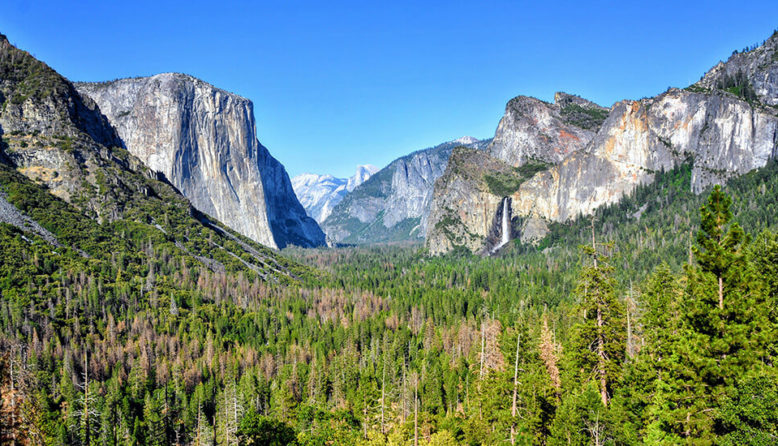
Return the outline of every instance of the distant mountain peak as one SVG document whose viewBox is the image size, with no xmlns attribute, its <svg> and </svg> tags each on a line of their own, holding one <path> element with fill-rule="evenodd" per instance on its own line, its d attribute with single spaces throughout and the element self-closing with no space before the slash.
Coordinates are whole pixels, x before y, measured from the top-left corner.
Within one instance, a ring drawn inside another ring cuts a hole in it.
<svg viewBox="0 0 778 446">
<path fill-rule="evenodd" d="M 355 174 L 349 178 L 337 178 L 332 175 L 324 174 L 303 173 L 292 178 L 292 186 L 299 200 L 305 209 L 308 215 L 321 224 L 330 214 L 333 208 L 352 190 L 369 179 L 374 174 L 380 170 L 374 165 L 366 164 L 356 166 Z"/>
<path fill-rule="evenodd" d="M 365 171 L 370 172 L 371 174 L 376 172 L 380 170 L 378 167 L 371 164 L 365 164 L 363 165 L 357 165 L 356 170 L 356 172 Z"/>
<path fill-rule="evenodd" d="M 359 165 L 356 167 L 356 171 L 354 175 L 348 179 L 346 188 L 349 192 L 358 186 L 363 183 L 368 179 L 374 174 L 380 170 L 380 169 L 375 166 L 368 164 L 364 165 Z"/>
<path fill-rule="evenodd" d="M 396 159 L 346 195 L 342 201 L 332 209 L 330 216 L 321 224 L 329 240 L 336 243 L 368 244 L 385 242 L 414 241 L 420 240 L 426 232 L 426 224 L 435 181 L 445 170 L 450 154 L 455 147 L 464 146 L 477 150 L 483 150 L 491 140 L 479 140 L 466 136 L 453 141 L 448 141 L 426 149 L 418 150 Z"/>
<path fill-rule="evenodd" d="M 475 143 L 479 141 L 478 139 L 471 136 L 463 136 L 451 142 L 458 144 L 466 145 Z"/>
</svg>

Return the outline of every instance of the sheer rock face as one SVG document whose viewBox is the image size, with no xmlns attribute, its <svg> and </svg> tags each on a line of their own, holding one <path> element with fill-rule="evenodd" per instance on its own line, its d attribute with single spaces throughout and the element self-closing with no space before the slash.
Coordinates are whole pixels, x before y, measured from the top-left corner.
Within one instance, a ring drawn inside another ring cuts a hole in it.
<svg viewBox="0 0 778 446">
<path fill-rule="evenodd" d="M 484 152 L 460 151 L 451 157 L 454 161 L 436 183 L 431 208 L 429 223 L 426 227 L 426 246 L 433 255 L 448 252 L 459 245 L 473 252 L 484 252 L 485 241 L 496 217 L 503 197 L 495 194 L 487 184 L 486 176 L 516 176 L 516 168 L 538 161 L 549 164 L 557 164 L 572 154 L 582 151 L 592 140 L 608 114 L 608 110 L 580 97 L 560 92 L 555 94 L 555 102 L 551 104 L 531 97 L 519 96 L 508 102 L 505 113 L 498 126 L 493 140 Z M 516 212 L 516 206 L 512 203 L 512 214 L 520 217 L 514 219 L 514 224 L 521 223 L 515 231 L 524 242 L 542 238 L 547 229 L 546 224 L 537 216 Z"/>
<path fill-rule="evenodd" d="M 601 130 L 586 150 L 573 155 L 523 184 L 514 196 L 514 211 L 522 215 L 535 215 L 549 220 L 562 221 L 593 212 L 599 206 L 616 202 L 638 184 L 653 181 L 653 172 L 670 168 L 692 159 L 692 189 L 698 194 L 709 186 L 765 165 L 769 159 L 776 156 L 778 121 L 774 111 L 763 107 L 754 107 L 732 95 L 699 93 L 672 89 L 656 98 L 642 101 L 624 101 L 616 104 Z"/>
<path fill-rule="evenodd" d="M 427 149 L 415 152 L 394 161 L 376 173 L 346 196 L 333 210 L 322 226 L 332 242 L 361 244 L 392 241 L 408 241 L 421 240 L 425 236 L 435 182 L 445 171 L 452 148 L 461 145 L 482 149 L 488 142 L 466 137 Z"/>
<path fill-rule="evenodd" d="M 526 164 L 530 160 L 557 163 L 573 152 L 581 150 L 590 142 L 599 126 L 607 114 L 607 109 L 579 97 L 560 92 L 555 94 L 555 103 L 551 104 L 532 97 L 522 96 L 517 97 L 508 102 L 505 113 L 498 126 L 493 139 L 487 150 L 494 157 L 516 167 Z"/>
<path fill-rule="evenodd" d="M 116 129 L 127 149 L 153 170 L 161 173 L 187 197 L 197 209 L 218 219 L 237 231 L 269 247 L 282 248 L 288 244 L 315 246 L 323 244 L 324 236 L 317 224 L 307 215 L 295 196 L 285 168 L 257 141 L 252 102 L 246 99 L 219 89 L 188 75 L 166 73 L 144 78 L 125 79 L 103 83 L 80 83 L 76 86 L 82 94 L 94 100 Z"/>
<path fill-rule="evenodd" d="M 432 255 L 448 252 L 459 246 L 464 247 L 475 253 L 483 249 L 485 240 L 492 226 L 503 198 L 491 193 L 485 180 L 486 174 L 509 173 L 512 169 L 508 164 L 491 156 L 487 152 L 459 147 L 452 153 L 445 173 L 435 183 L 427 233 L 426 245 Z"/>
<path fill-rule="evenodd" d="M 531 159 L 546 160 L 553 165 L 525 181 L 511 194 L 513 215 L 519 216 L 522 222 L 521 239 L 526 242 L 542 238 L 547 230 L 545 222 L 567 220 L 592 213 L 599 206 L 614 203 L 633 190 L 636 185 L 654 181 L 654 172 L 688 162 L 692 163 L 692 190 L 699 194 L 708 187 L 765 165 L 769 159 L 778 157 L 778 111 L 772 105 L 778 104 L 778 36 L 773 35 L 762 47 L 735 55 L 727 62 L 716 66 L 697 84 L 685 90 L 671 89 L 653 98 L 616 103 L 585 146 L 564 146 L 559 139 L 546 138 L 550 124 L 560 125 L 552 105 L 521 97 L 510 101 L 489 152 L 494 160 L 504 161 L 505 167 L 519 166 Z M 498 196 L 489 196 L 479 184 L 480 179 L 461 174 L 476 167 L 471 164 L 451 172 L 451 177 L 436 184 L 433 214 L 446 210 L 428 227 L 427 246 L 433 254 L 443 253 L 462 245 L 474 252 L 481 250 L 488 232 L 483 229 L 485 218 L 496 215 L 500 200 Z M 739 72 L 745 73 L 758 98 L 749 102 L 722 88 L 728 84 L 720 80 Z M 460 215 L 462 229 L 447 233 L 437 223 L 455 215 Z M 485 160 L 479 159 L 473 162 L 487 165 Z M 581 105 L 572 109 L 581 113 Z M 575 118 L 569 122 L 583 123 Z M 483 210 L 474 212 L 479 205 Z"/>
</svg>

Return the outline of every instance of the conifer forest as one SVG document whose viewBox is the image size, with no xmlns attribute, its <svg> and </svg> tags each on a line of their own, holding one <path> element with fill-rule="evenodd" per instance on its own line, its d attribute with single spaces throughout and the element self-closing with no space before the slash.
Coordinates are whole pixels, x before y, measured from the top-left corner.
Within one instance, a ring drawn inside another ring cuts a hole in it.
<svg viewBox="0 0 778 446">
<path fill-rule="evenodd" d="M 324 445 L 397 446 L 500 445 L 778 445 L 778 75 L 778 31 L 763 43 L 734 53 L 691 86 L 606 108 L 568 93 L 556 93 L 553 103 L 523 96 L 511 99 L 493 139 L 462 138 L 396 159 L 384 169 L 363 166 L 350 180 L 322 176 L 343 201 L 318 206 L 331 216 L 316 222 L 300 188 L 256 137 L 252 102 L 187 75 L 171 73 L 99 83 L 73 83 L 0 35 L 0 445 L 153 446 Z M 180 144 L 164 154 L 143 155 L 172 141 Z"/>
</svg>

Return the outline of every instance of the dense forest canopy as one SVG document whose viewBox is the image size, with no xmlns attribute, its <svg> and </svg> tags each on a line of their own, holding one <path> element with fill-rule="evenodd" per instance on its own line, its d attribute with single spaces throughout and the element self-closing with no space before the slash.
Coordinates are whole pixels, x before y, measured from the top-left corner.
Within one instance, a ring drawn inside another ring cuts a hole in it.
<svg viewBox="0 0 778 446">
<path fill-rule="evenodd" d="M 654 184 L 639 187 L 619 203 L 568 224 L 557 224 L 539 246 L 513 245 L 498 257 L 484 258 L 461 252 L 430 258 L 417 246 L 285 251 L 287 279 L 271 282 L 237 264 L 216 271 L 187 255 L 158 232 L 120 220 L 110 228 L 82 218 L 75 234 L 70 220 L 76 212 L 12 171 L 2 171 L 2 194 L 30 215 L 48 215 L 41 223 L 60 238 L 86 237 L 88 252 L 53 245 L 7 224 L 0 224 L 0 304 L 3 443 L 105 445 L 304 444 L 774 444 L 778 437 L 778 375 L 775 370 L 778 284 L 778 174 L 776 162 L 699 196 L 691 194 L 689 166 L 657 173 Z M 205 243 L 212 233 L 197 236 L 191 226 L 189 244 Z M 167 214 L 172 229 L 184 217 Z"/>
</svg>

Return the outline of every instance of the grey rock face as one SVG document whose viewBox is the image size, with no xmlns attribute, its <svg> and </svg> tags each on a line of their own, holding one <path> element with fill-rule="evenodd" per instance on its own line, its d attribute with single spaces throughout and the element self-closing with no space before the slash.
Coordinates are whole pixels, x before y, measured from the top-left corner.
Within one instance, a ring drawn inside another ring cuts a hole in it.
<svg viewBox="0 0 778 446">
<path fill-rule="evenodd" d="M 421 240 L 425 235 L 435 181 L 443 174 L 453 148 L 463 143 L 469 147 L 484 148 L 488 142 L 467 138 L 445 143 L 429 149 L 418 151 L 394 161 L 356 188 L 337 205 L 322 226 L 330 239 L 335 242 L 354 243 L 371 243 L 388 241 Z"/>
<path fill-rule="evenodd" d="M 337 178 L 331 175 L 324 175 L 305 173 L 292 178 L 292 186 L 300 202 L 306 210 L 307 214 L 321 224 L 330 214 L 334 206 L 343 199 L 347 192 L 346 187 L 348 180 L 344 178 Z"/>
<path fill-rule="evenodd" d="M 93 99 L 114 126 L 128 150 L 155 171 L 160 172 L 188 198 L 197 209 L 218 219 L 237 231 L 269 247 L 281 248 L 291 243 L 303 246 L 317 246 L 324 243 L 324 236 L 317 224 L 307 215 L 295 196 L 286 171 L 257 140 L 252 102 L 187 75 L 166 73 L 145 78 L 125 79 L 103 83 L 80 83 L 76 86 L 82 94 Z"/>
<path fill-rule="evenodd" d="M 624 101 L 615 105 L 611 114 L 601 130 L 586 150 L 575 154 L 523 184 L 514 198 L 515 211 L 522 215 L 533 215 L 556 221 L 564 221 L 577 216 L 590 214 L 599 206 L 616 202 L 638 184 L 653 181 L 653 172 L 663 169 L 669 169 L 688 160 L 693 160 L 692 181 L 693 192 L 699 193 L 712 184 L 725 182 L 729 178 L 765 165 L 769 159 L 776 156 L 778 117 L 772 109 L 755 107 L 731 95 L 715 93 L 711 94 L 672 89 L 656 98 L 642 101 Z"/>
<path fill-rule="evenodd" d="M 120 148 L 121 140 L 93 101 L 80 95 L 71 83 L 42 62 L 10 44 L 4 35 L 0 35 L 0 101 L 4 102 L 0 110 L 0 161 L 13 167 L 19 172 L 35 182 L 46 186 L 50 193 L 70 203 L 87 215 L 100 221 L 111 221 L 121 218 L 129 201 L 137 194 L 145 194 L 147 186 L 135 176 L 126 174 L 131 171 L 146 175 L 136 164 L 136 160 Z"/>
<path fill-rule="evenodd" d="M 572 154 L 582 151 L 591 141 L 608 114 L 608 110 L 580 97 L 564 93 L 556 93 L 554 103 L 550 104 L 531 97 L 520 96 L 509 101 L 492 141 L 484 152 L 460 151 L 436 185 L 430 213 L 430 224 L 426 226 L 426 245 L 432 255 L 447 252 L 458 246 L 465 247 L 473 252 L 489 252 L 493 241 L 488 240 L 491 226 L 501 210 L 497 208 L 504 198 L 491 188 L 487 179 L 517 177 L 516 169 L 531 163 L 557 164 Z M 537 217 L 522 218 L 522 227 L 514 231 L 524 242 L 541 238 L 546 224 Z M 509 200 L 511 204 L 510 214 L 522 217 L 528 216 L 516 211 L 513 200 Z"/>
<path fill-rule="evenodd" d="M 42 62 L 35 59 L 28 53 L 13 47 L 4 35 L 0 34 L 0 55 L 9 58 L 0 64 L 0 102 L 3 106 L 0 121 L 3 133 L 18 133 L 75 138 L 86 136 L 95 142 L 107 147 L 121 145 L 120 139 L 105 117 L 100 113 L 94 101 L 78 94 L 72 84 Z M 28 82 L 38 84 L 31 87 L 24 84 Z"/>
<path fill-rule="evenodd" d="M 7 201 L 4 193 L 0 192 L 0 221 L 12 225 L 25 232 L 38 235 L 50 244 L 57 247 L 61 246 L 54 234 L 44 228 L 39 224 Z"/>
<path fill-rule="evenodd" d="M 547 221 L 563 221 L 591 213 L 600 206 L 616 202 L 635 188 L 637 184 L 652 182 L 656 171 L 672 168 L 682 163 L 692 162 L 692 190 L 699 194 L 709 186 L 765 165 L 769 159 L 778 157 L 778 110 L 771 105 L 778 103 L 778 35 L 774 35 L 763 47 L 735 55 L 726 63 L 717 65 L 698 83 L 686 90 L 672 89 L 654 98 L 616 103 L 585 147 L 563 152 L 559 140 L 552 144 L 538 133 L 547 134 L 548 122 L 559 124 L 551 106 L 529 98 L 518 98 L 510 102 L 489 153 L 512 166 L 520 165 L 528 159 L 537 158 L 553 162 L 549 168 L 534 175 L 510 195 L 513 213 L 523 218 L 522 241 L 537 240 L 545 235 Z M 483 188 L 482 178 L 461 173 L 473 171 L 474 162 L 487 166 L 487 160 L 478 159 L 465 164 L 436 186 L 433 208 L 435 223 L 428 228 L 427 245 L 432 254 L 447 252 L 459 245 L 477 252 L 489 234 L 483 223 L 496 214 L 500 198 Z M 738 91 L 728 86 L 737 72 L 740 79 L 747 78 L 758 97 L 749 101 L 732 93 Z M 580 104 L 572 98 L 557 95 L 556 105 L 564 109 L 566 103 Z M 459 230 L 451 230 L 457 225 L 442 225 L 438 222 L 459 222 Z M 505 167 L 495 165 L 492 170 L 499 171 Z M 572 119 L 580 124 L 580 117 Z M 580 105 L 574 111 L 582 112 Z"/>
<path fill-rule="evenodd" d="M 459 246 L 464 247 L 474 252 L 482 251 L 485 245 L 485 240 L 489 234 L 497 217 L 498 211 L 503 198 L 491 192 L 485 179 L 487 174 L 508 174 L 512 168 L 506 163 L 482 151 L 459 147 L 453 151 L 445 172 L 435 183 L 426 238 L 426 245 L 432 255 L 448 252 Z"/>
<path fill-rule="evenodd" d="M 353 191 L 356 187 L 360 185 L 366 181 L 374 174 L 380 170 L 380 169 L 375 166 L 371 165 L 358 165 L 355 174 L 351 177 L 347 179 L 346 186 L 346 191 L 349 192 Z"/>
<path fill-rule="evenodd" d="M 579 97 L 563 93 L 556 93 L 554 105 L 535 98 L 523 96 L 516 97 L 507 103 L 505 114 L 499 124 L 492 142 L 487 149 L 492 156 L 516 167 L 526 164 L 529 160 L 557 163 L 570 154 L 584 148 L 590 141 L 607 114 L 607 109 Z"/>
</svg>

